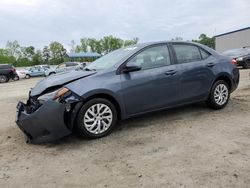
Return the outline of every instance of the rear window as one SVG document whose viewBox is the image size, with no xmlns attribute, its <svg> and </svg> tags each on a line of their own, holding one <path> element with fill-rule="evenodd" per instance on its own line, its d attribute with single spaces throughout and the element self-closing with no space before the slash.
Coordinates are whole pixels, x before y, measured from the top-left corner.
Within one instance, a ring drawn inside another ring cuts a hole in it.
<svg viewBox="0 0 250 188">
<path fill-rule="evenodd" d="M 10 69 L 14 67 L 11 65 L 0 65 L 0 69 Z"/>
<path fill-rule="evenodd" d="M 201 55 L 203 60 L 204 59 L 205 59 L 209 57 L 210 55 L 210 54 L 202 49 L 200 49 Z"/>
<path fill-rule="evenodd" d="M 173 47 L 175 51 L 178 63 L 185 63 L 199 61 L 202 59 L 201 56 L 200 52 L 198 47 L 193 45 L 179 44 L 174 44 Z"/>
<path fill-rule="evenodd" d="M 66 63 L 66 67 L 77 66 L 79 64 L 72 62 L 66 62 L 65 65 Z"/>
</svg>

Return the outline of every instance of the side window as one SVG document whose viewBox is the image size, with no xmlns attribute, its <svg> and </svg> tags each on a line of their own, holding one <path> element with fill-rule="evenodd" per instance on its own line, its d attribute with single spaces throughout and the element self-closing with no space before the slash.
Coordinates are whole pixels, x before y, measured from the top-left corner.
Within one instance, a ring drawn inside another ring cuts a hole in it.
<svg viewBox="0 0 250 188">
<path fill-rule="evenodd" d="M 129 61 L 127 65 L 134 65 L 141 66 L 142 69 L 148 69 L 160 67 L 169 65 L 171 64 L 169 52 L 167 46 L 163 45 L 161 46 L 157 46 L 149 48 L 145 50 L 138 54 Z"/>
<path fill-rule="evenodd" d="M 175 51 L 178 63 L 185 63 L 199 61 L 201 60 L 201 55 L 198 47 L 192 45 L 178 44 L 174 44 L 173 47 Z"/>
<path fill-rule="evenodd" d="M 205 59 L 209 57 L 210 55 L 210 54 L 202 49 L 200 49 L 201 55 L 203 60 L 204 59 Z"/>
<path fill-rule="evenodd" d="M 57 67 L 60 68 L 65 68 L 67 66 L 64 64 L 65 63 L 61 64 Z"/>
</svg>

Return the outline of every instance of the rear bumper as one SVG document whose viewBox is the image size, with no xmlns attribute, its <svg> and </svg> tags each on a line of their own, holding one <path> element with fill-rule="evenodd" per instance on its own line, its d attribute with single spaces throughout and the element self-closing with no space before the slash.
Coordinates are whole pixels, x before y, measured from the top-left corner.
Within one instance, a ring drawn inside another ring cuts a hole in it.
<svg viewBox="0 0 250 188">
<path fill-rule="evenodd" d="M 27 106 L 24 103 L 20 102 L 18 103 L 17 108 L 16 119 L 16 123 L 18 126 L 23 132 L 27 137 L 27 142 L 33 143 L 36 144 L 48 142 L 53 141 L 60 138 L 70 134 L 72 132 L 67 127 L 64 120 L 65 106 L 65 104 L 63 104 L 53 101 L 47 101 L 39 107 L 35 112 L 28 114 L 26 110 Z"/>
<path fill-rule="evenodd" d="M 237 89 L 239 83 L 240 75 L 239 70 L 240 69 L 236 68 L 234 70 L 233 68 L 232 77 L 232 83 L 231 92 L 232 92 Z"/>
</svg>

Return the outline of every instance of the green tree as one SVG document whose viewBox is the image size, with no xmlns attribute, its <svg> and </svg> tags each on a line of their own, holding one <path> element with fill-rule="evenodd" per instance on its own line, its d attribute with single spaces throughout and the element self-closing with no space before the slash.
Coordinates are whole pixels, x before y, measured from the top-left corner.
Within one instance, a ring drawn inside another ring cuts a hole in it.
<svg viewBox="0 0 250 188">
<path fill-rule="evenodd" d="M 96 52 L 100 54 L 101 54 L 103 49 L 102 50 L 102 46 L 101 41 L 93 38 L 90 38 L 86 41 L 88 41 L 88 45 L 90 49 L 91 52 Z"/>
<path fill-rule="evenodd" d="M 32 46 L 28 46 L 30 47 L 21 47 L 21 50 L 24 57 L 30 59 L 31 60 L 35 54 L 35 48 Z"/>
<path fill-rule="evenodd" d="M 105 55 L 106 54 L 110 52 L 120 48 L 123 47 L 123 40 L 119 38 L 116 38 L 111 35 L 109 36 L 102 37 L 104 38 L 102 40 L 101 38 L 102 51 Z"/>
<path fill-rule="evenodd" d="M 137 44 L 139 39 L 137 38 L 132 39 L 134 40 L 124 40 L 124 44 L 123 45 L 124 47 L 132 45 Z"/>
<path fill-rule="evenodd" d="M 41 51 L 39 50 L 38 49 L 34 55 L 33 54 L 32 61 L 33 66 L 34 65 L 43 64 L 43 56 Z"/>
<path fill-rule="evenodd" d="M 16 40 L 12 42 L 8 41 L 6 45 L 6 49 L 8 53 L 9 56 L 12 56 L 16 58 L 17 59 L 21 56 L 22 52 L 21 54 L 21 47 L 19 43 L 18 44 L 18 40 L 17 42 Z"/>
<path fill-rule="evenodd" d="M 211 37 L 211 38 L 209 37 L 205 34 L 201 34 L 198 39 L 199 40 L 193 40 L 191 41 L 196 42 L 207 46 L 211 48 L 215 49 L 215 37 Z"/>
<path fill-rule="evenodd" d="M 50 55 L 49 47 L 47 46 L 46 45 L 43 49 L 42 54 L 43 61 L 48 64 L 51 56 Z"/>
<path fill-rule="evenodd" d="M 58 64 L 63 62 L 64 60 L 64 58 L 66 54 L 66 50 L 63 46 L 63 45 L 58 42 L 54 41 L 55 42 L 51 42 L 49 46 L 49 50 L 51 54 L 51 61 L 50 59 L 51 64 Z"/>
<path fill-rule="evenodd" d="M 15 57 L 11 56 L 9 56 L 8 51 L 5 49 L 0 49 L 0 64 L 14 64 L 12 65 L 16 64 L 16 60 Z"/>
<path fill-rule="evenodd" d="M 87 38 L 83 38 L 81 39 L 80 40 L 80 44 L 76 46 L 75 52 L 78 52 L 76 53 L 81 52 L 87 52 L 88 51 L 88 47 L 89 43 L 88 45 L 88 39 Z"/>
</svg>

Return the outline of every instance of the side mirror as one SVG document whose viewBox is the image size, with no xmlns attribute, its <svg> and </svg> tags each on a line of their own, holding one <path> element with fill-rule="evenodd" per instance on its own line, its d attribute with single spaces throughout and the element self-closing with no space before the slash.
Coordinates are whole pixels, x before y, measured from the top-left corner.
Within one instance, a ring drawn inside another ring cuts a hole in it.
<svg viewBox="0 0 250 188">
<path fill-rule="evenodd" d="M 136 65 L 127 65 L 123 68 L 123 72 L 126 73 L 137 71 L 141 70 L 141 67 Z"/>
</svg>

